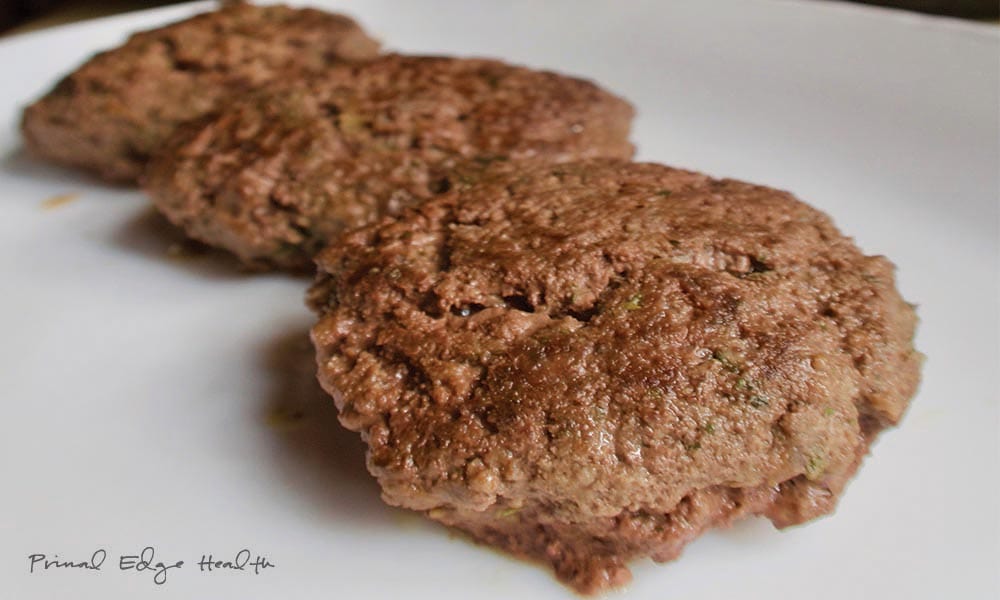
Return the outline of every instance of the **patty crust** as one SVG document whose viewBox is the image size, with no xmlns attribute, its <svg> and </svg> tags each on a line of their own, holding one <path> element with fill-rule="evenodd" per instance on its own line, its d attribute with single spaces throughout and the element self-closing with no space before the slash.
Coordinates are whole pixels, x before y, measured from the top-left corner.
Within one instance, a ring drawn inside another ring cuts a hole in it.
<svg viewBox="0 0 1000 600">
<path fill-rule="evenodd" d="M 295 9 L 280 5 L 262 6 L 231 2 L 212 12 L 201 14 L 164 27 L 132 35 L 122 46 L 96 55 L 60 81 L 49 93 L 25 109 L 21 127 L 27 148 L 35 154 L 52 161 L 93 171 L 109 181 L 135 182 L 150 156 L 179 125 L 216 109 L 224 99 L 241 94 L 276 79 L 294 78 L 326 69 L 332 63 L 373 58 L 380 46 L 350 18 L 313 9 Z"/>
<path fill-rule="evenodd" d="M 634 149 L 627 139 L 633 110 L 628 103 L 585 80 L 490 60 L 387 55 L 367 63 L 334 66 L 319 76 L 260 92 L 178 132 L 149 166 L 144 185 L 158 209 L 195 239 L 230 250 L 251 267 L 312 268 L 312 256 L 339 233 L 476 179 L 481 168 L 494 163 L 518 163 L 536 160 L 557 162 L 592 157 L 629 158 Z"/>
<path fill-rule="evenodd" d="M 318 255 L 319 273 L 308 300 L 320 318 L 312 331 L 321 382 L 336 402 L 343 425 L 360 433 L 368 445 L 368 466 L 390 504 L 412 509 L 514 553 L 549 563 L 560 578 L 580 592 L 594 592 L 629 581 L 628 559 L 643 556 L 670 561 L 699 533 L 749 515 L 764 515 L 780 528 L 828 514 L 879 432 L 899 422 L 918 383 L 921 355 L 912 348 L 916 314 L 896 291 L 893 265 L 883 257 L 866 256 L 821 213 L 783 191 L 656 165 L 595 160 L 500 173 L 348 234 Z"/>
</svg>

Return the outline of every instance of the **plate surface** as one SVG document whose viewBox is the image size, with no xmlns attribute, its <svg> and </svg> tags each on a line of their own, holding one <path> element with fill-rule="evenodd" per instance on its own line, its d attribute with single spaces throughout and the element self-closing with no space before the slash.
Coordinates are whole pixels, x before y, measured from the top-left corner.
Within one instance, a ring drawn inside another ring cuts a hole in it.
<svg viewBox="0 0 1000 600">
<path fill-rule="evenodd" d="M 151 213 L 141 194 L 36 163 L 22 153 L 16 127 L 20 108 L 91 52 L 118 43 L 128 32 L 174 20 L 207 6 L 203 3 L 128 15 L 0 40 L 4 80 L 0 101 L 0 395 L 5 412 L 0 427 L 0 598 L 37 598 L 372 598 L 573 597 L 545 570 L 473 544 L 415 516 L 383 505 L 364 469 L 361 443 L 336 425 L 334 410 L 313 381 L 302 295 L 308 281 L 289 277 L 243 275 L 219 255 L 178 256 L 178 236 Z M 795 590 L 811 598 L 997 598 L 998 549 L 998 104 L 1000 44 L 997 28 L 824 2 L 743 0 L 644 2 L 401 2 L 361 0 L 336 3 L 397 50 L 491 56 L 592 77 L 636 103 L 639 157 L 786 188 L 825 211 L 870 254 L 886 254 L 896 263 L 903 296 L 920 305 L 918 348 L 928 355 L 922 387 L 900 429 L 885 433 L 832 517 L 779 533 L 764 521 L 751 521 L 697 540 L 673 565 L 635 564 L 635 583 L 612 598 L 769 598 Z M 229 561 L 244 548 L 276 565 L 261 572 L 201 569 L 202 554 Z M 121 559 L 150 546 L 157 562 L 186 561 L 157 585 L 154 571 L 121 570 Z M 30 554 L 83 562 L 101 548 L 108 554 L 100 570 L 30 568 Z"/>
</svg>

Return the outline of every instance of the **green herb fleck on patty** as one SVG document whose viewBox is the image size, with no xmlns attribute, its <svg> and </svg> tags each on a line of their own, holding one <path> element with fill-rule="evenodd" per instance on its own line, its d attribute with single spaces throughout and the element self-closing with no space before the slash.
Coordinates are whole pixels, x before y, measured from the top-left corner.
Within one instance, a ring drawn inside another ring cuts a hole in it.
<svg viewBox="0 0 1000 600">
<path fill-rule="evenodd" d="M 727 350 L 718 349 L 713 351 L 712 355 L 712 359 L 718 361 L 727 370 L 736 373 L 740 372 L 740 367 L 735 361 L 732 355 Z"/>
<path fill-rule="evenodd" d="M 640 308 L 641 306 L 642 295 L 637 293 L 632 296 L 623 304 L 623 308 L 626 310 L 632 311 Z"/>
<path fill-rule="evenodd" d="M 821 477 L 826 467 L 826 460 L 825 456 L 819 453 L 807 455 L 807 462 L 805 468 L 805 474 L 808 479 L 815 480 Z"/>
</svg>

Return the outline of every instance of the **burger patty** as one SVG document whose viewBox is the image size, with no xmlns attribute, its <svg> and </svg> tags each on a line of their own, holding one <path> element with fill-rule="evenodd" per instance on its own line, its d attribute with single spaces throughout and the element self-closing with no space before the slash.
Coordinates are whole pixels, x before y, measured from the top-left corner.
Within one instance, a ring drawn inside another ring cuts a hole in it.
<svg viewBox="0 0 1000 600">
<path fill-rule="evenodd" d="M 783 191 L 656 165 L 594 160 L 484 173 L 477 182 L 345 235 L 318 256 L 319 273 L 308 300 L 320 317 L 312 332 L 321 382 L 336 402 L 343 425 L 360 433 L 368 445 L 368 464 L 388 503 L 414 510 L 516 554 L 551 563 L 559 577 L 580 592 L 595 592 L 630 580 L 626 560 L 642 556 L 671 561 L 700 532 L 749 515 L 764 515 L 780 528 L 828 514 L 880 431 L 899 422 L 918 384 L 921 356 L 911 345 L 917 316 L 894 288 L 894 267 L 886 258 L 866 256 L 822 214 Z"/>
<path fill-rule="evenodd" d="M 181 123 L 197 118 L 219 107 L 222 101 L 279 78 L 294 78 L 326 69 L 329 65 L 346 60 L 370 59 L 377 54 L 379 44 L 364 33 L 357 23 L 347 17 L 318 10 L 230 3 L 215 11 L 202 14 L 171 25 L 131 36 L 123 46 L 95 55 L 23 112 L 22 129 L 27 147 L 36 154 L 52 161 L 90 170 L 111 181 L 135 182 L 149 157 Z"/>
<path fill-rule="evenodd" d="M 227 249 L 253 267 L 312 268 L 312 256 L 344 229 L 366 224 L 381 216 L 475 180 L 482 168 L 499 163 L 518 164 L 536 161 L 556 162 L 593 157 L 630 158 L 634 149 L 627 139 L 633 111 L 629 104 L 588 81 L 488 60 L 388 55 L 367 63 L 334 66 L 315 77 L 264 90 L 178 131 L 149 166 L 144 183 L 156 206 L 172 221 L 198 240 Z"/>
</svg>

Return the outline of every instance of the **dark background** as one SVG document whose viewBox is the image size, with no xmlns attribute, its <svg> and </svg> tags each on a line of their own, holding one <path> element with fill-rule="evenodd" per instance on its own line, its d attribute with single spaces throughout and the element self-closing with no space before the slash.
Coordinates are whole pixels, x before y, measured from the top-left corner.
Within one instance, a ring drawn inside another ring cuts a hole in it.
<svg viewBox="0 0 1000 600">
<path fill-rule="evenodd" d="M 23 31 L 99 16 L 176 3 L 180 0 L 0 0 L 0 33 Z M 1000 18 L 1000 0 L 857 0 L 863 3 L 894 7 L 929 13 L 976 19 L 993 20 Z"/>
<path fill-rule="evenodd" d="M 1000 18 L 1000 1 L 996 0 L 858 0 L 859 3 L 885 6 L 905 9 L 933 14 L 937 14 L 976 19 L 995 19 Z"/>
</svg>

